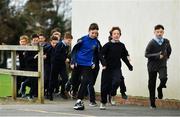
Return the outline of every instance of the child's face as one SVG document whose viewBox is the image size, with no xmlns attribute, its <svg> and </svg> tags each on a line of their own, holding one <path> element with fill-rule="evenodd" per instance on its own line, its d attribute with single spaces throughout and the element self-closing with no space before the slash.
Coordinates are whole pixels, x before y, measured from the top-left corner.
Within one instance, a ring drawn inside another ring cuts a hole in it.
<svg viewBox="0 0 180 117">
<path fill-rule="evenodd" d="M 70 46 L 72 41 L 72 39 L 68 38 L 64 38 L 64 43 L 65 43 Z"/>
<path fill-rule="evenodd" d="M 39 42 L 45 42 L 45 37 L 43 36 L 39 36 Z"/>
<path fill-rule="evenodd" d="M 25 39 L 21 39 L 19 42 L 20 45 L 27 45 L 28 43 L 29 42 Z"/>
<path fill-rule="evenodd" d="M 58 40 L 51 40 L 51 45 L 54 49 L 55 47 L 58 42 Z"/>
<path fill-rule="evenodd" d="M 61 36 L 61 33 L 59 32 L 54 32 L 52 35 L 56 37 L 60 40 Z"/>
<path fill-rule="evenodd" d="M 32 41 L 32 45 L 38 45 L 39 41 L 39 38 L 37 37 L 35 38 L 33 38 Z"/>
<path fill-rule="evenodd" d="M 164 33 L 164 30 L 160 28 L 160 29 L 155 30 L 154 33 L 157 38 L 162 38 Z"/>
<path fill-rule="evenodd" d="M 93 39 L 98 37 L 98 30 L 89 30 L 89 37 Z"/>
<path fill-rule="evenodd" d="M 114 30 L 112 33 L 112 39 L 116 41 L 118 41 L 121 35 L 120 34 L 119 30 Z"/>
</svg>

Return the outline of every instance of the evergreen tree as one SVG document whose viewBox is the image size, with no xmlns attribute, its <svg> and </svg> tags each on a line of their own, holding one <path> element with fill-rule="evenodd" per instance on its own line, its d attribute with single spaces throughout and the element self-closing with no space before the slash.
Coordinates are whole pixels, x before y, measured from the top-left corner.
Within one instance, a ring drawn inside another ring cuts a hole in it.
<svg viewBox="0 0 180 117">
<path fill-rule="evenodd" d="M 61 14 L 58 12 L 60 9 L 64 9 L 62 3 L 63 5 L 66 1 L 67 0 L 61 1 L 63 0 L 28 0 L 25 5 L 21 8 L 18 7 L 20 6 L 9 6 L 9 2 L 13 0 L 0 0 L 0 44 L 3 42 L 7 44 L 18 44 L 19 37 L 24 34 L 26 34 L 30 36 L 34 33 L 43 33 L 49 37 L 50 35 L 51 30 L 57 27 L 61 29 L 62 34 L 67 31 L 70 31 L 71 29 L 70 19 L 66 19 L 63 11 Z M 15 1 L 20 3 L 21 1 Z"/>
</svg>

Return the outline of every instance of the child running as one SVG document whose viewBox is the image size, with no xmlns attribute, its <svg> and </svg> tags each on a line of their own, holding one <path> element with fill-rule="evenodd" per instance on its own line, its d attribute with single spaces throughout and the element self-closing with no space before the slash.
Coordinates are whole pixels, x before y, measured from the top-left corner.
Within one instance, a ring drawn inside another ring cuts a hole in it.
<svg viewBox="0 0 180 117">
<path fill-rule="evenodd" d="M 133 66 L 130 63 L 128 59 L 129 54 L 124 44 L 120 42 L 121 31 L 119 27 L 112 27 L 111 31 L 110 32 L 110 41 L 104 45 L 101 52 L 104 59 L 105 59 L 106 65 L 102 72 L 101 85 L 101 102 L 100 109 L 102 110 L 106 109 L 107 97 L 108 95 L 112 96 L 111 99 L 112 99 L 111 103 L 114 104 L 115 104 L 114 100 L 113 100 L 116 95 L 117 90 L 120 85 L 121 91 L 120 91 L 121 93 L 123 98 L 127 98 L 126 93 L 125 95 L 126 89 L 126 87 L 124 82 L 124 78 L 122 74 L 121 65 L 121 59 L 122 59 L 129 69 L 131 71 L 133 70 Z"/>
</svg>

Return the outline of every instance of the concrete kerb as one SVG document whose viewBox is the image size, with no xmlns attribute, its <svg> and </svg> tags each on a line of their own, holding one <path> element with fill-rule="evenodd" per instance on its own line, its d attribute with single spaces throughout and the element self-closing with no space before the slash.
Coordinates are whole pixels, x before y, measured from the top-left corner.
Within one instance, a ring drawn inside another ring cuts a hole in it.
<svg viewBox="0 0 180 117">
<path fill-rule="evenodd" d="M 144 107 L 149 106 L 149 99 L 147 97 L 133 96 L 128 96 L 128 100 L 122 99 L 120 95 L 117 95 L 115 98 L 115 99 L 117 103 L 117 105 L 121 105 L 123 104 L 127 105 L 131 105 L 146 106 Z M 161 99 L 163 100 L 157 99 L 156 102 L 156 104 L 158 108 L 175 109 L 180 109 L 180 100 L 172 99 Z M 9 103 L 20 104 L 25 104 L 23 103 L 28 104 L 26 103 L 31 104 L 40 104 L 40 103 L 37 99 L 36 97 L 34 100 L 29 101 L 28 99 L 18 98 L 16 100 L 12 100 L 11 97 L 2 97 L 4 98 L 0 98 L 0 105 L 11 104 Z M 99 101 L 100 101 L 100 94 L 98 93 L 96 93 L 96 100 Z M 52 105 L 54 101 L 51 101 L 45 100 L 45 104 L 47 104 L 48 102 L 48 104 L 52 103 Z M 58 101 L 64 101 L 62 100 L 55 100 Z M 86 99 L 88 99 L 87 97 Z"/>
</svg>

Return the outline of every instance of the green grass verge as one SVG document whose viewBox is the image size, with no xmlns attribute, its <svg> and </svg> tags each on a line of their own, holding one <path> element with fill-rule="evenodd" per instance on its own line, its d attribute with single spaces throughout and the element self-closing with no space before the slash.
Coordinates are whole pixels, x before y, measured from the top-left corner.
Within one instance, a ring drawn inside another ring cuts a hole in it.
<svg viewBox="0 0 180 117">
<path fill-rule="evenodd" d="M 8 75 L 0 74 L 0 97 L 3 97 L 12 96 L 12 84 L 11 86 L 12 79 L 10 75 Z M 30 89 L 27 85 L 26 88 L 26 94 L 29 94 Z"/>
<path fill-rule="evenodd" d="M 12 95 L 12 91 L 11 88 L 12 90 L 11 86 L 12 88 L 11 84 L 11 80 L 12 80 L 10 75 L 6 75 L 0 74 L 0 97 L 12 96 L 10 95 Z"/>
</svg>

